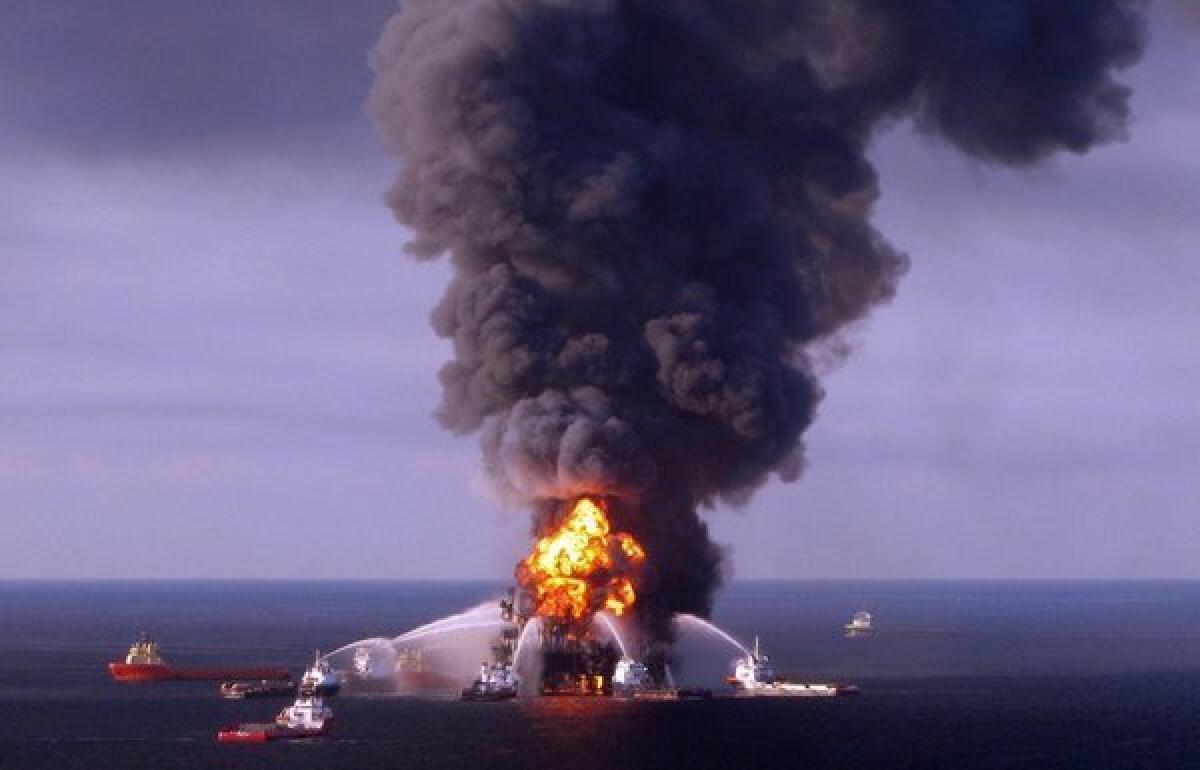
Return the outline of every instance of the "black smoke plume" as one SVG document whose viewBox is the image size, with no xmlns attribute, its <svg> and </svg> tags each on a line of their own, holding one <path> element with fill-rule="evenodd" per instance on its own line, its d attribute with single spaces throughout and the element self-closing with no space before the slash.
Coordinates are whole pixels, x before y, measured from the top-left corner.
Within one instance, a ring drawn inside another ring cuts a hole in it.
<svg viewBox="0 0 1200 770">
<path fill-rule="evenodd" d="M 1062 150 L 1078 153 L 1124 135 L 1129 91 L 1112 74 L 1137 60 L 1143 44 L 1144 4 L 1135 0 L 404 0 L 372 54 L 377 77 L 368 104 L 385 143 L 401 157 L 401 171 L 387 198 L 398 220 L 413 230 L 409 251 L 425 259 L 447 254 L 456 273 L 432 319 L 436 332 L 454 341 L 455 358 L 443 367 L 441 421 L 455 432 L 483 431 L 484 464 L 498 492 L 534 510 L 538 528 L 565 500 L 585 492 L 608 497 L 615 518 L 645 546 L 652 572 L 639 604 L 644 623 L 660 632 L 673 611 L 707 614 L 722 562 L 696 510 L 720 501 L 742 502 L 771 475 L 794 480 L 802 467 L 802 437 L 823 394 L 809 361 L 813 348 L 891 297 L 907 262 L 870 223 L 879 183 L 865 151 L 878 128 L 901 118 L 979 160 L 1026 166 Z"/>
</svg>

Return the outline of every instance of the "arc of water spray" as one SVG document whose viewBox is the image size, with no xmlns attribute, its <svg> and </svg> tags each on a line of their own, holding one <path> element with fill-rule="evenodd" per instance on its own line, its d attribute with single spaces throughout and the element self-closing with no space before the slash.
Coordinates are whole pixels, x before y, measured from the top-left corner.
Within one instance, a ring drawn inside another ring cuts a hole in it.
<svg viewBox="0 0 1200 770">
<path fill-rule="evenodd" d="M 509 625 L 507 621 L 500 619 L 495 619 L 476 622 L 468 622 L 450 625 L 444 625 L 424 630 L 419 632 L 411 631 L 397 637 L 390 642 L 394 645 L 398 645 L 410 642 L 414 642 L 428 637 L 465 631 L 495 628 L 500 626 Z"/>
<path fill-rule="evenodd" d="M 606 612 L 598 612 L 594 617 L 604 623 L 610 634 L 616 641 L 624 657 L 628 658 L 629 656 L 627 649 L 615 625 Z"/>
<path fill-rule="evenodd" d="M 480 604 L 458 613 L 422 625 L 408 631 L 394 638 L 392 643 L 400 643 L 435 632 L 445 630 L 457 630 L 468 623 L 476 627 L 481 626 L 480 621 L 487 621 L 481 624 L 485 626 L 489 623 L 499 624 L 504 622 L 499 615 L 498 599 Z"/>
<path fill-rule="evenodd" d="M 380 637 L 373 637 L 349 643 L 321 656 L 322 660 L 328 660 L 344 652 L 367 646 L 373 646 L 392 645 L 393 643 L 391 639 Z"/>
<path fill-rule="evenodd" d="M 749 655 L 748 649 L 741 643 L 729 634 L 710 622 L 697 616 L 685 613 L 681 613 L 674 616 L 675 622 L 683 622 L 697 626 L 715 635 L 729 643 L 735 647 L 745 656 Z"/>
<path fill-rule="evenodd" d="M 541 625 L 541 620 L 538 618 L 532 618 L 526 624 L 522 631 L 513 654 L 513 669 L 519 676 L 523 669 L 522 665 L 523 659 L 522 653 L 530 643 L 530 639 L 538 639 Z"/>
<path fill-rule="evenodd" d="M 322 656 L 326 660 L 341 653 L 361 647 L 371 645 L 376 646 L 389 645 L 395 650 L 397 645 L 423 638 L 430 635 L 495 627 L 507 623 L 499 616 L 499 604 L 497 599 L 481 603 L 468 609 L 422 625 L 405 632 L 393 638 L 375 637 L 352 642 Z"/>
</svg>

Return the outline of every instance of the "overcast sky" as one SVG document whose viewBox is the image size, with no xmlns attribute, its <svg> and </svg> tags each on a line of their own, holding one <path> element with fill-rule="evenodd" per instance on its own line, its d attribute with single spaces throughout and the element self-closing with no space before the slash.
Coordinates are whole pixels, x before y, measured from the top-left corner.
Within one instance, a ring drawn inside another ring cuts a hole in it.
<svg viewBox="0 0 1200 770">
<path fill-rule="evenodd" d="M 361 107 L 370 79 L 365 55 L 394 4 L 388 1 L 268 0 L 195 3 L 106 0 L 6 0 L 0 36 L 0 577 L 506 577 L 530 542 L 524 513 L 498 509 L 481 490 L 476 441 L 445 435 L 430 416 L 439 399 L 436 371 L 450 351 L 426 324 L 449 270 L 404 257 L 405 234 L 380 201 L 397 163 L 379 149 Z M 884 187 L 876 223 L 914 264 L 896 299 L 853 333 L 854 353 L 826 376 L 827 396 L 808 438 L 809 469 L 799 483 L 769 485 L 743 510 L 709 513 L 715 539 L 732 547 L 734 574 L 748 577 L 1200 577 L 1200 79 L 1194 77 L 1200 25 L 1186 6 L 1157 3 L 1148 56 L 1124 78 L 1135 87 L 1131 141 L 1025 174 L 978 166 L 899 125 L 880 138 L 874 152 Z"/>
</svg>

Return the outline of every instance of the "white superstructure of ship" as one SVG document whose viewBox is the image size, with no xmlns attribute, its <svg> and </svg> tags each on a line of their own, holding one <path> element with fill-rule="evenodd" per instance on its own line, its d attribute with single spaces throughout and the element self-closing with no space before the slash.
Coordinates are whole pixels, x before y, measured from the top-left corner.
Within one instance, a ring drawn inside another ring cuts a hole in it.
<svg viewBox="0 0 1200 770">
<path fill-rule="evenodd" d="M 617 661 L 612 678 L 613 695 L 622 696 L 631 696 L 654 687 L 654 683 L 646 665 L 640 661 L 627 657 L 622 657 Z"/>
<path fill-rule="evenodd" d="M 315 655 L 314 663 L 305 671 L 299 685 L 299 691 L 301 695 L 318 696 L 332 696 L 337 694 L 341 687 L 341 682 L 338 674 L 321 655 L 319 649 Z"/>
<path fill-rule="evenodd" d="M 324 735 L 333 721 L 333 713 L 320 695 L 301 692 L 290 706 L 283 708 L 271 723 L 243 723 L 218 730 L 217 741 L 225 743 L 260 743 L 269 741 L 311 739 Z"/>
<path fill-rule="evenodd" d="M 322 696 L 301 694 L 294 701 L 292 705 L 283 709 L 276 718 L 276 724 L 291 730 L 304 730 L 318 732 L 323 732 L 333 717 L 332 709 L 325 704 Z"/>
<path fill-rule="evenodd" d="M 353 658 L 353 671 L 356 676 L 363 678 L 370 678 L 374 676 L 373 667 L 374 662 L 370 652 L 365 646 L 356 648 Z"/>
<path fill-rule="evenodd" d="M 863 636 L 871 634 L 873 630 L 873 619 L 871 613 L 865 610 L 855 612 L 850 621 L 843 626 L 845 632 L 845 636 L 850 637 Z"/>
<path fill-rule="evenodd" d="M 483 662 L 480 667 L 480 676 L 468 687 L 461 692 L 462 700 L 494 701 L 511 699 L 516 697 L 518 688 L 518 682 L 511 664 L 506 662 Z"/>
</svg>

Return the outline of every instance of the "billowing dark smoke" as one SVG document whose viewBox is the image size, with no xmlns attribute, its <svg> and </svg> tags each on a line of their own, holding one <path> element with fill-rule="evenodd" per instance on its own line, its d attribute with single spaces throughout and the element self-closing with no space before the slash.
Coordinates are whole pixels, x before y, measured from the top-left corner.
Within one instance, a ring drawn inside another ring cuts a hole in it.
<svg viewBox="0 0 1200 770">
<path fill-rule="evenodd" d="M 707 614 L 722 562 L 696 509 L 719 501 L 742 502 L 772 474 L 792 481 L 802 466 L 801 438 L 823 393 L 810 365 L 811 349 L 890 298 L 907 263 L 869 222 L 879 184 L 864 151 L 879 126 L 903 117 L 977 159 L 1024 166 L 1062 150 L 1079 153 L 1124 134 L 1128 92 L 1112 75 L 1138 58 L 1143 40 L 1143 4 L 1137 0 L 405 0 L 378 43 L 370 109 L 386 142 L 402 158 L 402 170 L 387 199 L 399 221 L 413 229 L 412 252 L 421 257 L 450 256 L 456 274 L 432 320 L 438 333 L 453 340 L 456 357 L 443 368 L 442 423 L 458 432 L 482 430 L 485 466 L 500 493 L 545 515 L 560 501 L 585 492 L 608 496 L 617 522 L 645 546 L 653 572 L 638 604 L 649 627 L 660 630 L 672 611 Z"/>
</svg>

